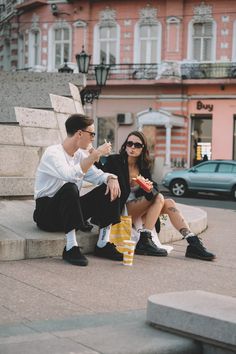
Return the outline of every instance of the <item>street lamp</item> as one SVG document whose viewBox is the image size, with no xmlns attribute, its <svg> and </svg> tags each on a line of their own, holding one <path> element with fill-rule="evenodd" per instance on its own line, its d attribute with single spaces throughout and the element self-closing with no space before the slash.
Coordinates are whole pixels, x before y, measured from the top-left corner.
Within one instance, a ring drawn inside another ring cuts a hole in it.
<svg viewBox="0 0 236 354">
<path fill-rule="evenodd" d="M 80 93 L 83 106 L 86 103 L 92 103 L 94 99 L 98 99 L 101 92 L 101 87 L 105 86 L 108 75 L 110 68 L 107 64 L 106 66 L 103 62 L 99 65 L 95 66 L 95 73 L 96 83 L 98 87 L 99 88 L 93 88 L 85 87 Z M 82 51 L 81 53 L 76 55 L 76 59 L 78 67 L 79 72 L 85 74 L 87 74 L 89 70 L 91 55 L 89 55 L 84 51 L 84 47 L 82 47 Z"/>
</svg>

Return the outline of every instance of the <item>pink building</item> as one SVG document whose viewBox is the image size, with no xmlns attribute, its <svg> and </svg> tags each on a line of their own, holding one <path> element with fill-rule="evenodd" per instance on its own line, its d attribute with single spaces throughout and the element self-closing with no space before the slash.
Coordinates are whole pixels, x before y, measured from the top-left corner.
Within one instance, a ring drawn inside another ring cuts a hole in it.
<svg viewBox="0 0 236 354">
<path fill-rule="evenodd" d="M 152 156 L 164 161 L 165 166 L 190 166 L 202 160 L 203 156 L 207 154 L 208 159 L 236 159 L 236 2 L 232 0 L 211 0 L 207 1 L 191 0 L 153 0 L 149 2 L 144 0 L 129 1 L 121 0 L 100 1 L 96 0 L 54 0 L 0 1 L 0 69 L 8 70 L 58 71 L 66 59 L 76 75 L 77 70 L 75 55 L 84 47 L 87 53 L 92 54 L 92 64 L 96 65 L 102 61 L 110 66 L 109 78 L 99 98 L 85 108 L 95 119 L 98 136 L 98 143 L 107 138 L 113 142 L 114 150 L 118 150 L 128 132 L 141 127 L 147 135 Z M 86 81 L 88 86 L 94 86 L 93 65 Z"/>
</svg>

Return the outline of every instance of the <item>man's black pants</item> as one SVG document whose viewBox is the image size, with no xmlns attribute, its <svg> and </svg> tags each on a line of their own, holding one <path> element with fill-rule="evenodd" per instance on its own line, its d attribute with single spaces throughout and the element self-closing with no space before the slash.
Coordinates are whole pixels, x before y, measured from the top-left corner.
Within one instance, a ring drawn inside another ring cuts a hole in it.
<svg viewBox="0 0 236 354">
<path fill-rule="evenodd" d="M 39 228 L 43 230 L 52 232 L 59 231 L 63 231 L 66 233 L 74 229 L 78 230 L 80 227 L 84 226 L 84 221 L 91 217 L 98 226 L 103 227 L 120 222 L 120 199 L 118 198 L 111 202 L 110 199 L 110 192 L 105 196 L 106 185 L 102 184 L 86 194 L 80 197 L 77 186 L 73 183 L 67 183 L 52 197 L 44 197 L 36 199 L 36 206 L 33 217 Z"/>
</svg>

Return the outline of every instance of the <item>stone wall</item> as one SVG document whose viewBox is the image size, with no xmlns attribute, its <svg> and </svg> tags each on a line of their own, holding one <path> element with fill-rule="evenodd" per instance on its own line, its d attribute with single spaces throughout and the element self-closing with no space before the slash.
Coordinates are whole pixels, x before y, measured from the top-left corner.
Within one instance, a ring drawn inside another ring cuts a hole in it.
<svg viewBox="0 0 236 354">
<path fill-rule="evenodd" d="M 34 178 L 37 166 L 44 150 L 48 145 L 61 143 L 65 136 L 65 131 L 64 124 L 69 115 L 75 113 L 84 113 L 81 101 L 79 89 L 73 83 L 68 84 L 70 97 L 65 97 L 53 94 L 48 95 L 51 105 L 50 110 L 31 108 L 15 107 L 16 125 L 10 124 L 0 124 L 0 196 L 32 196 L 34 188 Z"/>
<path fill-rule="evenodd" d="M 82 78 L 81 74 L 48 73 L 25 72 L 23 71 L 13 73 L 0 71 L 0 82 L 1 86 L 0 95 L 0 122 L 16 122 L 16 118 L 14 108 L 16 106 L 20 106 L 32 108 L 51 109 L 49 93 L 64 96 L 71 96 L 68 83 L 70 82 L 78 86 L 82 85 Z"/>
</svg>

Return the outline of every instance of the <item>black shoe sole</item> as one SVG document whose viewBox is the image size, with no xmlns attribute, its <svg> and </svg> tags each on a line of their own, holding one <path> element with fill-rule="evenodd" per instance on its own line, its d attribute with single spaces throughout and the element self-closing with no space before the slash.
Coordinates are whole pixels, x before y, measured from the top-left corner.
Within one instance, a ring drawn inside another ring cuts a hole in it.
<svg viewBox="0 0 236 354">
<path fill-rule="evenodd" d="M 70 260 L 63 258 L 64 261 L 73 265 L 80 266 L 87 266 L 88 265 L 88 261 L 81 262 Z"/>
<path fill-rule="evenodd" d="M 94 253 L 94 256 L 97 257 L 105 259 L 107 259 L 115 261 L 121 261 L 119 262 L 123 261 L 123 257 L 119 258 L 112 258 L 108 256 L 104 255 L 102 255 Z"/>
<path fill-rule="evenodd" d="M 207 261 L 211 261 L 215 260 L 216 257 L 215 256 L 209 257 L 205 257 L 194 254 L 188 253 L 190 254 L 185 254 L 185 257 L 190 258 L 203 260 Z"/>
<path fill-rule="evenodd" d="M 152 253 L 145 251 L 139 250 L 135 250 L 135 254 L 140 255 L 152 256 L 156 256 L 161 257 L 169 255 L 167 254 L 169 253 L 164 254 L 160 253 L 161 254 L 156 253 Z"/>
</svg>

